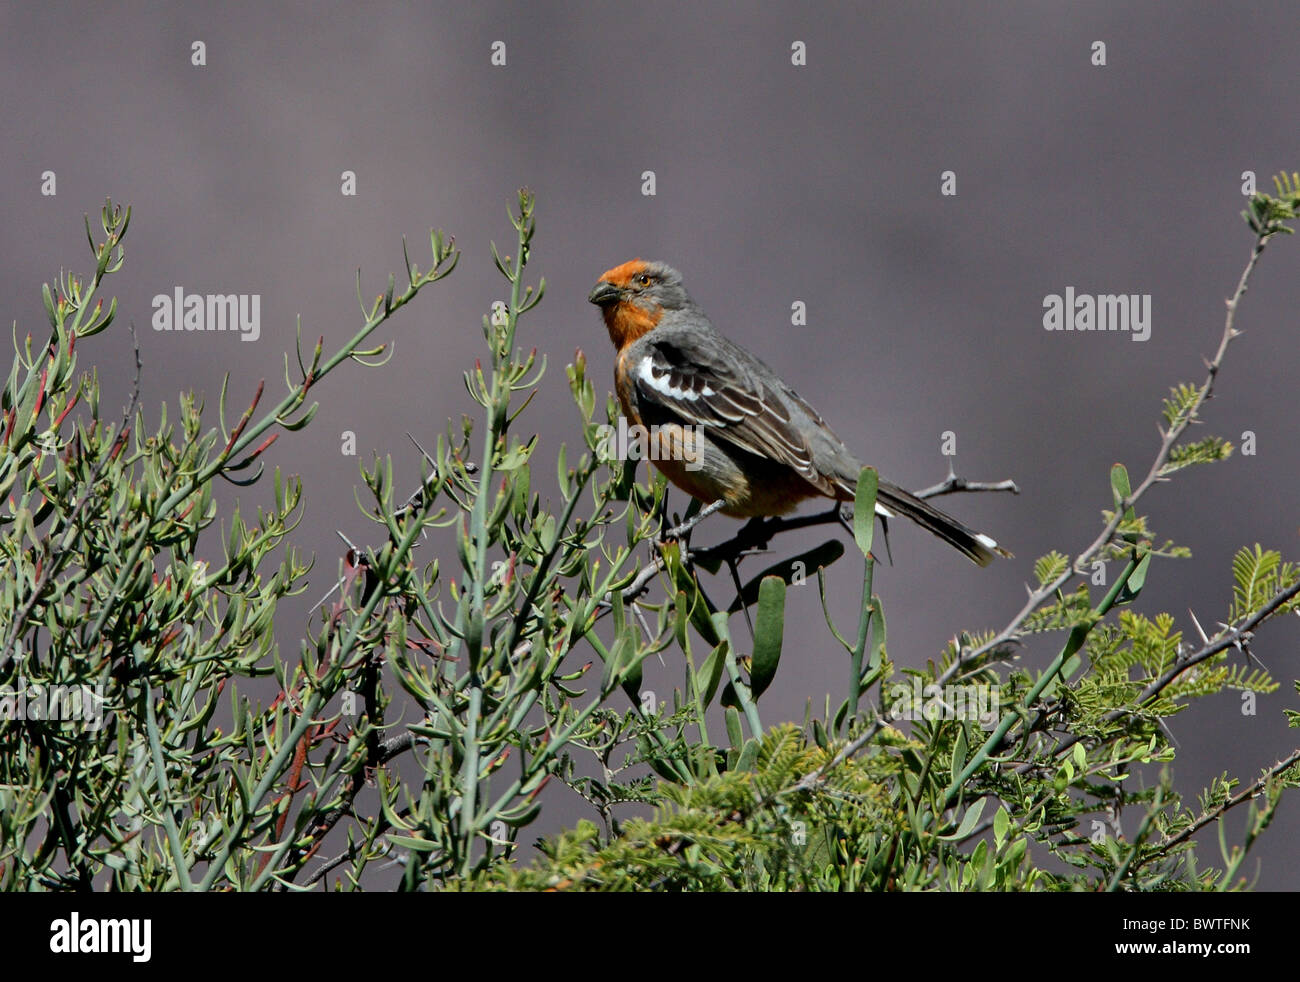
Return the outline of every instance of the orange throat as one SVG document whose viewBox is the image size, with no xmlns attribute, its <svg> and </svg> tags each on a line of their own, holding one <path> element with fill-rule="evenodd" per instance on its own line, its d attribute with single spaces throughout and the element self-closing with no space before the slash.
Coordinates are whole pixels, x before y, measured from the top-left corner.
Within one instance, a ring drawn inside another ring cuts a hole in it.
<svg viewBox="0 0 1300 982">
<path fill-rule="evenodd" d="M 657 324 L 662 313 L 662 309 L 647 310 L 631 302 L 623 302 L 606 307 L 602 312 L 609 335 L 616 349 L 621 352 L 628 346 L 653 329 Z"/>
</svg>

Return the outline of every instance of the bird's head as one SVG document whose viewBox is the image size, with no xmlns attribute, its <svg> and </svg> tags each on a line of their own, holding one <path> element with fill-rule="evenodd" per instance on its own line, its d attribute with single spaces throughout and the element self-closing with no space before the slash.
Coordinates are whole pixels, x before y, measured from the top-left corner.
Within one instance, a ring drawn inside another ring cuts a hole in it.
<svg viewBox="0 0 1300 982">
<path fill-rule="evenodd" d="M 604 272 L 589 294 L 588 301 L 600 307 L 604 320 L 616 347 L 620 349 L 657 326 L 665 311 L 675 311 L 687 307 L 691 302 L 677 270 L 663 262 L 635 259 Z"/>
</svg>

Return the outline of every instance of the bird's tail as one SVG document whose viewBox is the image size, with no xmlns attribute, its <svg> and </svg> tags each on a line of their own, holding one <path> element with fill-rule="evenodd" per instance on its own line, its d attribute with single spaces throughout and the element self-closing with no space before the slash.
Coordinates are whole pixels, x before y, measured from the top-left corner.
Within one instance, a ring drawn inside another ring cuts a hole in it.
<svg viewBox="0 0 1300 982">
<path fill-rule="evenodd" d="M 877 512 L 887 518 L 896 515 L 903 515 L 929 531 L 961 552 L 981 567 L 989 565 L 995 556 L 1012 557 L 1011 553 L 1001 547 L 989 536 L 975 531 L 902 488 L 880 481 L 877 492 Z"/>
</svg>

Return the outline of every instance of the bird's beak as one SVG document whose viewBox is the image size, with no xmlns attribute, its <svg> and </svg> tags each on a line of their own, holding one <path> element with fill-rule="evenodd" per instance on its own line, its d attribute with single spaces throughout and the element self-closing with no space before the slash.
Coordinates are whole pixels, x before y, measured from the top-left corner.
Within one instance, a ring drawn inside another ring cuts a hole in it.
<svg viewBox="0 0 1300 982">
<path fill-rule="evenodd" d="M 621 300 L 621 292 L 617 286 L 606 280 L 600 280 L 588 295 L 588 302 L 601 306 Z"/>
</svg>

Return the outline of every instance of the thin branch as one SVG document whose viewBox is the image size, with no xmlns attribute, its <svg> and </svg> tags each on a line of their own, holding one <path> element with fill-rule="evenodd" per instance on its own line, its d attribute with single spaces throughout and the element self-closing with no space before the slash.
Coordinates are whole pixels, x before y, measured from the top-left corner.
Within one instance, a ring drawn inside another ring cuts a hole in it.
<svg viewBox="0 0 1300 982">
<path fill-rule="evenodd" d="M 1010 479 L 997 482 L 972 482 L 958 476 L 951 474 L 943 482 L 920 491 L 912 492 L 916 497 L 924 499 L 960 492 L 1007 492 L 1018 495 L 1020 491 L 1015 482 Z"/>
<path fill-rule="evenodd" d="M 679 539 L 684 536 L 707 517 L 717 512 L 726 506 L 726 499 L 718 499 L 708 505 L 695 515 L 676 526 L 662 533 L 661 538 L 666 540 L 673 539 Z"/>
<path fill-rule="evenodd" d="M 1146 861 L 1166 855 L 1173 848 L 1189 839 L 1202 828 L 1220 818 L 1230 810 L 1260 794 L 1267 784 L 1279 776 L 1285 770 L 1300 762 L 1300 748 L 1289 756 L 1273 765 L 1258 779 L 1239 793 L 1214 808 L 1207 810 L 1185 830 L 1170 838 L 1165 839 Z"/>
</svg>

